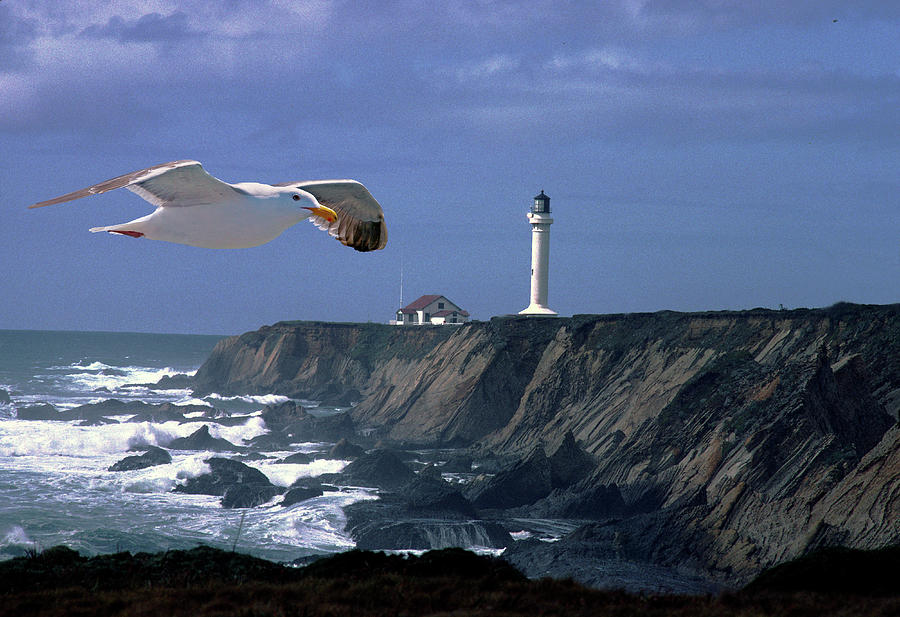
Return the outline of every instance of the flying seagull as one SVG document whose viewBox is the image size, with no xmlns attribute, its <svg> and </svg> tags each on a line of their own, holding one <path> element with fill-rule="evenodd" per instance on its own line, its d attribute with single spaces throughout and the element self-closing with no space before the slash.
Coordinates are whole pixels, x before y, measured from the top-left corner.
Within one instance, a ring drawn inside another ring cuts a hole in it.
<svg viewBox="0 0 900 617">
<path fill-rule="evenodd" d="M 30 206 L 36 208 L 70 201 L 124 187 L 157 207 L 151 214 L 123 224 L 91 228 L 92 232 L 105 231 L 137 238 L 141 237 L 206 248 L 248 248 L 269 242 L 298 222 L 308 219 L 344 244 L 358 251 L 371 251 L 385 248 L 387 233 L 382 208 L 362 183 L 352 180 L 324 180 L 267 184 L 254 182 L 226 183 L 208 174 L 197 160 L 182 160 L 160 164 L 127 174 Z"/>
</svg>

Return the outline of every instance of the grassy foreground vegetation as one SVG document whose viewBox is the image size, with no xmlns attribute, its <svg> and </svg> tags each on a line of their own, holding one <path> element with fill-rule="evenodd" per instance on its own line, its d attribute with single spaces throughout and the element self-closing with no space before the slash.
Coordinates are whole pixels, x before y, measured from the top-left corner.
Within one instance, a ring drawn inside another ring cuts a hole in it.
<svg viewBox="0 0 900 617">
<path fill-rule="evenodd" d="M 569 580 L 530 580 L 502 560 L 455 549 L 428 552 L 420 557 L 402 557 L 356 550 L 320 560 L 304 568 L 287 567 L 244 555 L 205 547 L 154 554 L 123 553 L 86 558 L 63 546 L 53 549 L 0 563 L 0 615 L 233 616 L 373 616 L 377 615 L 566 616 L 594 615 L 699 616 L 736 616 L 789 615 L 796 617 L 828 615 L 900 615 L 900 591 L 896 585 L 882 585 L 895 579 L 900 563 L 900 547 L 867 553 L 856 551 L 826 554 L 821 562 L 828 566 L 850 560 L 857 575 L 847 584 L 829 580 L 831 569 L 819 567 L 815 558 L 808 558 L 797 567 L 779 566 L 781 573 L 771 571 L 743 590 L 712 597 L 641 595 L 589 589 Z M 840 580 L 840 567 L 833 574 Z"/>
</svg>

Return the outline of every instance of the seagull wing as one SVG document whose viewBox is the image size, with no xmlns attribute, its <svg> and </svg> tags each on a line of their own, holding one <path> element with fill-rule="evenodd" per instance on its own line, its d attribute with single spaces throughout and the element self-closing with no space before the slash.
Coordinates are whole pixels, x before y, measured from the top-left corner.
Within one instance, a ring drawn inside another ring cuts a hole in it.
<svg viewBox="0 0 900 617">
<path fill-rule="evenodd" d="M 34 204 L 28 208 L 36 208 L 70 201 L 124 187 L 156 206 L 171 207 L 214 203 L 243 192 L 231 185 L 215 178 L 207 173 L 198 161 L 190 160 L 182 160 L 160 164 L 130 173 L 45 201 Z"/>
<path fill-rule="evenodd" d="M 339 214 L 332 224 L 316 216 L 312 221 L 321 229 L 326 231 L 345 245 L 362 252 L 383 249 L 387 241 L 387 231 L 382 208 L 362 183 L 352 180 L 322 180 L 296 183 L 285 183 L 274 186 L 293 186 L 312 195 L 320 205 L 330 208 Z"/>
</svg>

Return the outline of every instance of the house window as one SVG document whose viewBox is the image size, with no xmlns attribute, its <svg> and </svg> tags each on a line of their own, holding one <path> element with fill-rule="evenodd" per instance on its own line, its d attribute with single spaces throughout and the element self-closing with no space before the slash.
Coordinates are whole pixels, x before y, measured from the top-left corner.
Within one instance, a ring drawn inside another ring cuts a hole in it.
<svg viewBox="0 0 900 617">
<path fill-rule="evenodd" d="M 424 321 L 429 321 L 430 319 L 430 313 L 425 313 L 424 316 Z"/>
<path fill-rule="evenodd" d="M 445 307 L 444 303 L 443 302 L 439 302 L 438 304 L 438 308 L 440 309 L 444 309 Z"/>
</svg>

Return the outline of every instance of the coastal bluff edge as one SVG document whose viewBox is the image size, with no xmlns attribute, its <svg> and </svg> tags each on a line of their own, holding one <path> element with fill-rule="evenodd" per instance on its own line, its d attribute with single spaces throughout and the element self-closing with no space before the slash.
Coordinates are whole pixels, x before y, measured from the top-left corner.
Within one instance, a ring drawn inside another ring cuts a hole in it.
<svg viewBox="0 0 900 617">
<path fill-rule="evenodd" d="M 543 319 L 510 316 L 456 326 L 402 327 L 370 323 L 282 322 L 222 340 L 191 380 L 196 394 L 277 394 L 346 407 L 358 434 L 398 447 L 464 448 L 473 454 L 523 459 L 539 448 L 550 454 L 569 438 L 591 459 L 593 467 L 584 479 L 528 505 L 551 514 L 561 504 L 577 504 L 599 488 L 617 491 L 623 505 L 614 524 L 597 519 L 562 541 L 519 559 L 553 562 L 553 552 L 594 545 L 607 558 L 632 559 L 714 573 L 733 582 L 745 582 L 766 568 L 826 546 L 872 549 L 900 544 L 900 305 L 839 304 L 819 309 L 639 313 Z"/>
</svg>

